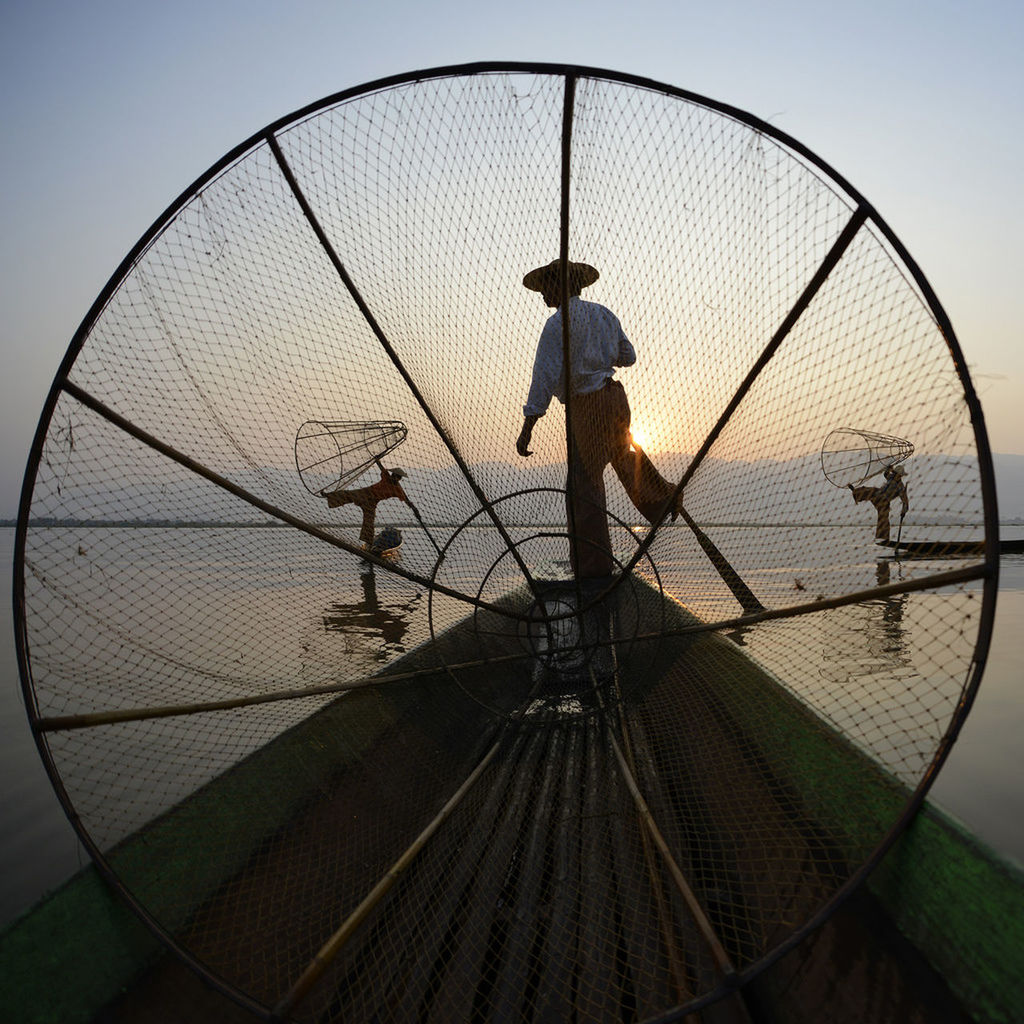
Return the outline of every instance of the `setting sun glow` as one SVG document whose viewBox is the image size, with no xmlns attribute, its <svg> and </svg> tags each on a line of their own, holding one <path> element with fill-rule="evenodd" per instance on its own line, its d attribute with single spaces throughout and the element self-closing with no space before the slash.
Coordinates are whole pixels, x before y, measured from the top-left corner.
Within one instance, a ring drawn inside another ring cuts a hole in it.
<svg viewBox="0 0 1024 1024">
<path fill-rule="evenodd" d="M 633 425 L 630 432 L 634 443 L 640 449 L 647 451 L 649 447 L 649 439 L 645 431 L 639 426 Z"/>
</svg>

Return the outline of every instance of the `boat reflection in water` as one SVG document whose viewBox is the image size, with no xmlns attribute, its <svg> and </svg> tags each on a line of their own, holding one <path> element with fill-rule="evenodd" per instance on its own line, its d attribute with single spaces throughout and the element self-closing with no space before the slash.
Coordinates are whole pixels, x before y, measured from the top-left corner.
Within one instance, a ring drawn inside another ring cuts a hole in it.
<svg viewBox="0 0 1024 1024">
<path fill-rule="evenodd" d="M 904 623 L 907 595 L 900 594 L 874 598 L 841 610 L 828 621 L 827 644 L 822 652 L 822 675 L 834 684 L 846 683 L 854 677 L 887 676 L 912 666 L 911 645 Z M 891 564 L 888 560 L 879 562 L 876 571 L 877 585 L 884 586 L 893 581 Z"/>
<path fill-rule="evenodd" d="M 908 640 L 903 623 L 907 594 L 896 594 L 868 603 L 872 612 L 877 613 L 880 609 L 880 620 L 876 614 L 869 614 L 867 631 L 868 647 L 876 656 L 892 665 L 907 665 L 910 661 Z M 876 577 L 879 587 L 892 583 L 891 562 L 882 558 L 877 564 Z M 902 578 L 902 574 L 897 571 L 897 577 Z"/>
<path fill-rule="evenodd" d="M 372 565 L 365 565 L 359 574 L 363 600 L 349 603 L 337 603 L 330 606 L 323 612 L 323 623 L 325 631 L 343 634 L 350 641 L 346 646 L 346 655 L 359 651 L 370 655 L 378 662 L 385 662 L 407 650 L 403 641 L 408 630 L 409 619 L 421 601 L 423 594 L 419 592 L 406 602 L 382 603 L 377 592 L 377 583 Z"/>
</svg>

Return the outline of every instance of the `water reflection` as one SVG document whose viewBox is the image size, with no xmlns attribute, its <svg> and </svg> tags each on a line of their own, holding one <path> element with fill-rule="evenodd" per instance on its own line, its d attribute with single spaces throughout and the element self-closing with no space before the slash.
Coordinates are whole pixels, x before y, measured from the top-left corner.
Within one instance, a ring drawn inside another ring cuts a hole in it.
<svg viewBox="0 0 1024 1024">
<path fill-rule="evenodd" d="M 833 683 L 846 683 L 853 677 L 880 676 L 891 677 L 893 673 L 900 674 L 911 664 L 910 642 L 904 624 L 907 594 L 898 594 L 866 600 L 860 604 L 848 607 L 829 619 L 823 653 L 823 677 Z M 875 575 L 878 586 L 885 586 L 902 578 L 901 567 L 889 560 L 883 559 L 877 563 Z"/>
<path fill-rule="evenodd" d="M 867 603 L 876 613 L 880 610 L 875 629 L 868 631 L 869 651 L 874 640 L 875 649 L 873 653 L 895 665 L 906 665 L 910 663 L 909 644 L 907 634 L 903 625 L 907 594 L 898 594 Z M 897 579 L 893 581 L 891 569 L 892 562 L 886 558 L 877 562 L 876 577 L 879 587 L 902 580 L 901 566 L 897 563 Z"/>
<path fill-rule="evenodd" d="M 374 566 L 368 565 L 363 567 L 359 575 L 363 598 L 358 602 L 332 604 L 322 613 L 325 631 L 342 634 L 350 640 L 349 653 L 359 651 L 371 654 L 376 661 L 383 662 L 407 650 L 403 642 L 409 627 L 409 620 L 422 598 L 424 593 L 418 592 L 408 601 L 383 603 L 378 594 Z"/>
</svg>

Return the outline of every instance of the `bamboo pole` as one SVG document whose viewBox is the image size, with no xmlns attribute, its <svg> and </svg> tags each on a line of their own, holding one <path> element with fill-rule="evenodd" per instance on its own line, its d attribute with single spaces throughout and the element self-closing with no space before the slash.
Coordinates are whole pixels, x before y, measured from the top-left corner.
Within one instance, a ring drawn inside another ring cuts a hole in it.
<svg viewBox="0 0 1024 1024">
<path fill-rule="evenodd" d="M 714 959 L 727 983 L 736 978 L 736 971 L 696 897 L 675 860 L 643 797 L 631 772 L 621 749 L 613 734 L 609 729 L 608 740 L 618 761 L 626 783 L 632 795 L 643 825 L 647 828 L 698 929 L 708 946 Z"/>
<path fill-rule="evenodd" d="M 472 772 L 434 818 L 371 890 L 346 920 L 317 953 L 289 991 L 274 1008 L 272 1017 L 273 1021 L 284 1021 L 295 1007 L 311 990 L 359 926 L 396 883 L 428 841 L 450 817 L 481 776 L 504 744 L 500 736 Z"/>
<path fill-rule="evenodd" d="M 366 322 L 438 436 L 449 452 L 483 509 L 491 520 L 519 568 L 532 593 L 537 594 L 536 582 L 503 522 L 494 509 L 494 502 L 488 498 L 450 434 L 427 401 L 415 379 L 404 364 L 356 285 L 315 213 L 281 147 L 279 140 L 273 131 L 269 130 L 263 135 L 287 184 L 307 221 L 342 283 L 356 304 Z"/>
<path fill-rule="evenodd" d="M 647 868 L 650 887 L 654 900 L 673 982 L 676 989 L 677 1001 L 680 1005 L 692 998 L 693 994 L 687 982 L 685 962 L 676 942 L 673 927 L 673 918 L 668 906 L 657 866 L 650 833 L 641 820 L 640 835 L 644 862 Z M 635 777 L 635 758 L 627 729 L 623 720 L 622 732 L 630 776 Z M 610 721 L 607 725 L 610 739 L 614 742 Z"/>
<path fill-rule="evenodd" d="M 392 574 L 474 606 L 500 614 L 508 614 L 498 607 L 470 597 L 429 578 L 420 575 L 370 553 L 361 547 L 340 539 L 327 530 L 312 524 L 258 497 L 225 477 L 158 439 L 152 434 L 136 425 L 76 384 L 66 379 L 61 382 L 62 390 L 121 430 L 190 471 L 282 522 L 334 547 L 354 555 L 369 564 L 385 568 Z"/>
<path fill-rule="evenodd" d="M 504 664 L 533 657 L 528 651 L 488 658 L 388 675 L 373 676 L 351 681 L 330 683 L 293 690 L 275 691 L 264 694 L 188 704 L 129 709 L 116 709 L 87 713 L 39 718 L 34 724 L 38 732 L 52 732 L 155 719 L 228 710 L 281 701 L 334 694 L 340 694 L 357 689 L 406 682 L 435 675 L 444 669 L 459 671 Z"/>
<path fill-rule="evenodd" d="M 467 987 L 475 975 L 479 979 L 481 953 L 473 953 L 475 930 L 472 923 L 472 911 L 475 906 L 488 901 L 471 898 L 490 867 L 500 861 L 501 855 L 494 844 L 496 835 L 512 843 L 517 827 L 515 815 L 522 813 L 523 802 L 517 799 L 514 774 L 507 770 L 497 773 L 465 833 L 453 843 L 449 836 L 452 869 L 438 875 L 440 892 L 432 893 L 429 914 L 422 914 L 415 932 L 406 937 L 407 944 L 415 946 L 414 963 L 399 981 L 393 981 L 387 1001 L 375 1009 L 381 1019 L 416 1020 L 436 980 L 436 965 L 443 960 L 446 983 L 436 995 L 431 1013 L 439 1014 L 445 1009 L 444 998 L 449 986 Z M 528 741 L 526 732 L 518 732 L 507 744 L 503 757 L 509 765 L 520 761 Z"/>
<path fill-rule="evenodd" d="M 822 598 L 802 604 L 781 608 L 769 609 L 756 613 L 710 622 L 697 621 L 692 625 L 676 629 L 633 635 L 629 641 L 661 641 L 666 638 L 678 637 L 745 627 L 773 620 L 794 618 L 883 598 L 935 589 L 986 578 L 991 574 L 987 565 L 980 564 L 972 567 L 944 572 L 830 598 Z"/>
</svg>

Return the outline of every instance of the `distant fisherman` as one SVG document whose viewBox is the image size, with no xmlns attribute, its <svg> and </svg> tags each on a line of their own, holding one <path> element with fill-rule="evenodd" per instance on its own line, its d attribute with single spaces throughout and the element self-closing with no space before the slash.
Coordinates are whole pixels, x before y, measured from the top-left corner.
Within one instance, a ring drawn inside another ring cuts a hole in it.
<svg viewBox="0 0 1024 1024">
<path fill-rule="evenodd" d="M 406 475 L 403 469 L 397 468 L 389 471 L 380 465 L 381 477 L 377 483 L 358 489 L 340 489 L 324 494 L 330 509 L 352 503 L 362 510 L 363 517 L 359 538 L 366 548 L 371 548 L 374 540 L 374 528 L 377 504 L 389 498 L 398 498 L 413 507 L 399 482 Z"/>
<path fill-rule="evenodd" d="M 885 469 L 883 474 L 885 482 L 878 487 L 849 485 L 855 504 L 867 500 L 875 507 L 877 514 L 875 537 L 875 544 L 883 545 L 889 543 L 890 527 L 890 506 L 892 501 L 898 497 L 902 504 L 900 516 L 901 523 L 909 507 L 909 503 L 906 486 L 903 478 L 906 472 L 902 466 L 890 466 Z"/>
</svg>

